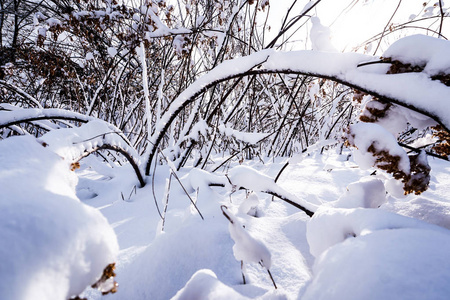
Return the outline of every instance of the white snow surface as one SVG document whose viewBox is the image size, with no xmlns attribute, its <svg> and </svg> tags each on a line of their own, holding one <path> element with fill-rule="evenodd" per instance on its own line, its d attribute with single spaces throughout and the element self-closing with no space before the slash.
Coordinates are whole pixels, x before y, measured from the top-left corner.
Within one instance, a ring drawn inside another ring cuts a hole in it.
<svg viewBox="0 0 450 300">
<path fill-rule="evenodd" d="M 447 299 L 450 292 L 450 278 L 448 254 L 450 250 L 450 234 L 432 230 L 404 228 L 405 229 L 385 229 L 366 235 L 354 238 L 350 238 L 330 249 L 318 258 L 313 268 L 314 278 L 308 287 L 302 299 L 306 300 L 313 299 L 375 299 Z"/>
<path fill-rule="evenodd" d="M 107 221 L 98 210 L 80 202 L 75 193 L 75 187 L 77 183 L 77 176 L 69 170 L 69 163 L 47 148 L 43 147 L 36 139 L 30 136 L 10 137 L 0 142 L 0 189 L 1 193 L 0 204 L 0 256 L 2 260 L 0 267 L 0 299 L 59 299 L 64 300 L 81 293 L 84 289 L 97 281 L 107 265 L 115 261 L 118 250 L 118 246 L 115 234 Z"/>
<path fill-rule="evenodd" d="M 227 300 L 231 299 L 240 300 L 251 299 L 240 294 L 230 287 L 224 284 L 219 279 L 218 281 L 217 276 L 213 271 L 206 269 L 198 270 L 187 283 L 185 287 L 179 291 L 171 300 L 189 300 L 193 299 L 200 300 L 207 300 L 211 299 L 220 300 Z M 274 300 L 278 299 L 283 300 L 287 298 L 285 296 L 275 291 L 269 291 L 258 299 L 266 300 L 270 299 Z"/>
<path fill-rule="evenodd" d="M 386 202 L 386 190 L 383 181 L 377 178 L 371 177 L 365 177 L 358 181 L 351 184 L 347 186 L 347 190 L 338 200 L 334 202 L 329 203 L 335 207 L 344 208 L 355 208 L 359 207 L 368 208 L 377 208 Z"/>
<path fill-rule="evenodd" d="M 317 257 L 329 248 L 336 244 L 340 243 L 348 238 L 356 236 L 366 235 L 378 230 L 392 230 L 402 228 L 410 228 L 427 229 L 442 232 L 448 235 L 450 232 L 444 228 L 411 218 L 402 216 L 381 210 L 356 208 L 354 209 L 345 209 L 321 207 L 315 214 L 311 220 L 307 225 L 307 237 L 311 254 Z"/>
<path fill-rule="evenodd" d="M 234 299 L 238 300 L 251 299 L 241 295 L 231 288 L 224 284 L 218 280 L 216 274 L 210 270 L 204 269 L 196 272 L 188 282 L 187 282 L 185 287 L 179 291 L 177 293 L 171 300 L 185 300 L 196 299 L 201 300 L 212 299 L 223 300 Z"/>
<path fill-rule="evenodd" d="M 114 261 L 113 255 L 105 256 L 114 246 L 115 235 L 97 210 L 79 202 L 78 197 L 85 203 L 98 208 L 113 227 L 120 246 L 116 271 L 120 289 L 108 299 L 209 299 L 223 295 L 233 299 L 296 299 L 345 298 L 349 283 L 358 282 L 354 298 L 366 298 L 368 292 L 377 291 L 376 296 L 397 299 L 407 285 L 419 297 L 429 293 L 437 299 L 444 298 L 449 292 L 437 277 L 447 280 L 450 271 L 445 262 L 450 225 L 449 176 L 450 168 L 447 162 L 431 160 L 432 182 L 428 191 L 419 196 L 410 195 L 399 199 L 390 194 L 384 198 L 380 181 L 387 185 L 390 176 L 368 176 L 373 170 L 360 170 L 349 157 L 349 151 L 340 156 L 327 151 L 322 155 L 310 154 L 297 163 L 287 167 L 277 182 L 279 188 L 319 209 L 311 219 L 299 210 L 276 198 L 256 190 L 249 197 L 244 189 L 230 192 L 231 186 L 224 174 L 236 182 L 253 179 L 250 188 L 274 187 L 273 179 L 284 164 L 286 160 L 246 161 L 243 165 L 233 162 L 230 168 L 211 173 L 197 169 L 182 169 L 178 176 L 206 220 L 200 218 L 178 182 L 172 179 L 164 229 L 162 233 L 151 185 L 133 191 L 137 183 L 131 166 L 114 167 L 106 165 L 93 155 L 81 160 L 76 197 L 73 188 L 77 181 L 73 173 L 67 170 L 69 162 L 28 136 L 0 141 L 0 183 L 3 194 L 12 196 L 15 201 L 1 201 L 1 234 L 8 247 L 0 247 L 3 256 L 27 257 L 27 264 L 14 259 L 7 260 L 0 268 L 1 284 L 2 299 L 25 299 L 20 292 L 46 299 L 49 290 L 55 298 L 67 299 L 97 279 L 106 263 Z M 247 235 L 243 240 L 258 241 L 257 251 L 243 250 L 241 254 L 251 254 L 251 258 L 234 255 L 235 241 L 229 227 L 230 222 L 222 215 L 220 205 L 226 205 L 243 227 L 238 228 Z M 165 202 L 165 185 L 170 167 L 158 165 L 154 184 L 156 200 L 161 210 Z M 265 263 L 270 252 L 270 270 L 279 290 L 274 289 L 267 273 L 256 261 L 262 257 Z M 103 299 L 98 291 L 89 288 L 81 296 L 90 299 Z M 244 212 L 249 206 L 245 202 L 252 198 L 252 206 L 257 205 L 257 218 Z M 24 239 L 8 236 L 8 230 L 20 226 Z M 239 258 L 250 260 L 245 264 L 247 284 L 243 284 Z M 101 267 L 93 263 L 80 267 L 81 258 L 104 262 Z M 27 206 L 33 205 L 26 217 L 33 223 L 24 223 Z M 210 182 L 221 183 L 226 187 L 209 187 Z M 12 154 L 20 156 L 22 160 L 11 161 Z M 9 286 L 20 286 L 13 295 Z M 352 208 L 359 206 L 372 207 L 380 208 Z M 412 286 L 412 282 L 426 283 Z M 417 264 L 417 271 L 410 270 Z"/>
</svg>

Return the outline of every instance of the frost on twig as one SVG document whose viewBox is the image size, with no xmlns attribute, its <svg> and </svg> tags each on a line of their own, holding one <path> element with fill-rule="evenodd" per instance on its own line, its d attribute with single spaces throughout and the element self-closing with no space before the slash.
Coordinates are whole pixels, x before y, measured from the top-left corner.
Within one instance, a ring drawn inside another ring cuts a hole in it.
<svg viewBox="0 0 450 300">
<path fill-rule="evenodd" d="M 234 240 L 235 244 L 233 247 L 233 253 L 237 261 L 241 261 L 241 267 L 244 285 L 246 283 L 244 261 L 249 262 L 258 263 L 267 270 L 275 289 L 277 288 L 276 284 L 270 272 L 271 262 L 271 254 L 265 245 L 260 241 L 252 237 L 244 228 L 237 218 L 230 212 L 226 206 L 222 205 L 221 208 L 223 215 L 229 220 L 229 230 L 231 238 Z"/>
</svg>

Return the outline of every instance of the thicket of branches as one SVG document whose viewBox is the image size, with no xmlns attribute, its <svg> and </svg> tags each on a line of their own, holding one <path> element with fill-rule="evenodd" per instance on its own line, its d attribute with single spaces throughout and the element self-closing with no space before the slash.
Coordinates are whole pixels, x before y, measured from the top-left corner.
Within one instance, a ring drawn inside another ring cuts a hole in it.
<svg viewBox="0 0 450 300">
<path fill-rule="evenodd" d="M 291 156 L 320 140 L 333 139 L 339 140 L 348 124 L 357 118 L 360 104 L 354 100 L 355 89 L 332 81 L 305 75 L 273 72 L 238 76 L 212 85 L 174 113 L 172 122 L 163 126 L 159 123 L 163 115 L 167 113 L 172 102 L 198 78 L 226 60 L 248 55 L 266 49 L 289 50 L 294 34 L 305 27 L 316 6 L 321 5 L 320 0 L 311 1 L 300 14 L 297 1 L 292 1 L 292 7 L 279 19 L 282 25 L 278 32 L 268 37 L 270 26 L 267 22 L 271 9 L 269 0 L 249 0 L 245 1 L 183 0 L 169 2 L 162 0 L 119 1 L 113 0 L 29 0 L 1 0 L 0 15 L 0 110 L 10 110 L 18 108 L 59 108 L 102 119 L 114 125 L 123 132 L 134 148 L 141 154 L 150 153 L 157 163 L 160 158 L 153 152 L 161 151 L 180 168 L 191 158 L 195 166 L 215 170 L 220 163 L 211 161 L 211 154 L 223 153 L 237 160 L 262 156 Z M 55 126 L 32 121 L 3 127 L 0 132 L 2 138 L 27 132 L 38 136 Z M 378 46 L 387 35 L 415 25 L 422 19 L 417 18 L 403 24 L 389 24 L 369 41 Z M 434 13 L 426 18 L 436 22 L 423 30 L 441 35 L 444 15 L 440 1 Z M 249 140 L 244 133 L 261 133 L 259 141 Z M 399 139 L 403 143 L 411 139 L 407 130 Z M 159 130 L 164 130 L 155 146 L 152 138 L 160 134 Z M 57 126 L 73 126 L 67 123 L 57 123 Z"/>
</svg>

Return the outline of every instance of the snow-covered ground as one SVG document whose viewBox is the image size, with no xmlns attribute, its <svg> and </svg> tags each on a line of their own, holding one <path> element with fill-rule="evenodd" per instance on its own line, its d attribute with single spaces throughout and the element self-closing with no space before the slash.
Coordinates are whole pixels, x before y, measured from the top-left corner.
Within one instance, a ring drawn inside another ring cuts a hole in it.
<svg viewBox="0 0 450 300">
<path fill-rule="evenodd" d="M 410 158 L 393 137 L 398 133 L 390 123 L 351 125 L 348 141 L 359 149 L 338 154 L 333 149 L 318 155 L 324 139 L 316 149 L 294 157 L 278 179 L 274 181 L 288 159 L 262 158 L 240 163 L 236 160 L 213 173 L 189 166 L 177 172 L 172 161 L 157 166 L 142 189 L 137 177 L 144 166 L 137 153 L 118 129 L 98 119 L 79 128 L 53 130 L 38 139 L 31 136 L 10 137 L 0 142 L 0 256 L 4 262 L 0 266 L 0 299 L 66 299 L 79 294 L 87 286 L 98 280 L 107 265 L 116 262 L 119 288 L 109 299 L 388 299 L 448 299 L 450 295 L 450 237 L 449 162 L 430 158 L 431 178 L 429 189 L 420 195 L 403 196 L 403 185 L 381 171 L 370 167 L 377 162 L 372 155 L 383 155 L 398 158 L 396 170 L 408 177 L 412 171 Z M 450 49 L 445 40 L 434 40 L 430 51 L 404 51 L 413 48 L 410 43 L 425 49 L 430 39 L 424 36 L 414 36 L 395 44 L 388 54 L 402 63 L 419 63 L 425 66 L 422 73 L 386 74 L 385 67 L 367 65 L 358 67 L 358 63 L 367 62 L 367 56 L 308 51 L 285 53 L 267 50 L 223 63 L 188 87 L 171 105 L 158 123 L 150 140 L 152 154 L 177 112 L 202 89 L 215 82 L 247 71 L 260 64 L 267 70 L 292 69 L 303 73 L 316 72 L 392 97 L 400 105 L 413 106 L 448 128 L 450 123 L 447 102 L 450 90 L 440 82 L 431 80 L 430 76 L 448 73 L 449 60 L 443 53 Z M 0 123 L 9 126 L 22 121 L 61 116 L 60 110 L 27 109 L 2 112 Z M 105 145 L 129 156 L 128 161 L 137 163 L 110 166 L 94 155 L 83 158 L 79 171 L 77 161 Z M 229 136 L 245 139 L 249 137 L 223 125 L 218 130 Z M 101 299 L 101 290 L 88 289 L 81 295 L 90 299 Z M 429 168 L 423 154 L 418 159 L 426 172 Z M 100 289 L 106 291 L 114 287 L 111 280 Z M 401 110 L 389 116 L 398 123 Z M 217 163 L 228 154 L 223 152 L 224 157 L 212 157 Z M 70 119 L 79 120 L 81 116 L 69 114 Z M 257 142 L 262 136 L 253 136 Z"/>
<path fill-rule="evenodd" d="M 450 239 L 449 162 L 430 158 L 432 168 L 430 188 L 420 196 L 401 196 L 402 186 L 394 184 L 390 177 L 379 170 L 359 168 L 353 160 L 352 152 L 346 148 L 340 155 L 334 150 L 313 153 L 291 161 L 275 184 L 273 180 L 286 162 L 283 158 L 233 162 L 213 173 L 187 167 L 171 176 L 173 164 L 159 165 L 145 187 L 141 189 L 131 164 L 109 166 L 96 156 L 83 158 L 80 170 L 71 171 L 72 152 L 59 148 L 56 155 L 52 143 L 84 138 L 83 131 L 75 131 L 73 135 L 49 134 L 37 139 L 30 136 L 12 137 L 0 142 L 0 180 L 2 196 L 0 203 L 1 240 L 0 291 L 2 299 L 30 299 L 31 295 L 46 299 L 66 299 L 79 293 L 99 278 L 105 266 L 116 261 L 118 292 L 107 297 L 111 299 L 297 299 L 447 299 L 450 294 Z M 311 219 L 305 212 L 283 200 L 270 196 L 269 190 L 315 212 Z M 90 299 L 101 299 L 101 291 L 89 288 L 82 295 Z M 253 188 L 254 192 L 239 187 Z"/>
<path fill-rule="evenodd" d="M 182 170 L 178 175 L 204 218 L 193 207 L 177 180 L 171 179 L 169 193 L 165 192 L 170 171 L 167 165 L 157 166 L 154 187 L 156 199 L 162 214 L 168 198 L 164 227 L 156 209 L 151 183 L 142 189 L 135 189 L 137 183 L 131 167 L 126 173 L 125 167 L 112 169 L 101 164 L 93 157 L 84 160 L 78 174 L 80 178 L 76 193 L 84 203 L 99 208 L 109 221 L 117 235 L 120 247 L 117 266 L 118 293 L 107 297 L 113 299 L 170 299 L 176 295 L 176 299 L 240 299 L 262 297 L 266 299 L 394 299 L 446 299 L 450 293 L 450 265 L 448 258 L 450 247 L 450 203 L 448 199 L 449 163 L 430 159 L 432 170 L 431 188 L 421 195 L 395 198 L 385 192 L 383 183 L 390 182 L 379 170 L 378 175 L 370 176 L 373 170 L 360 170 L 346 151 L 343 156 L 328 152 L 323 155 L 308 156 L 297 164 L 288 166 L 279 179 L 279 186 L 305 201 L 322 206 L 312 219 L 294 207 L 265 193 L 252 193 L 247 200 L 245 190 L 233 192 L 226 188 L 202 186 L 193 190 L 188 179 L 188 169 Z M 270 270 L 277 287 L 276 291 L 265 268 L 252 261 L 244 262 L 246 285 L 243 284 L 240 261 L 236 260 L 234 253 L 235 242 L 229 228 L 230 223 L 221 211 L 221 205 L 225 205 L 252 238 L 265 246 L 271 256 Z M 259 160 L 243 163 L 271 177 L 276 176 L 284 161 L 267 160 L 263 165 Z M 99 291 L 89 290 L 84 294 L 90 299 L 101 298 Z M 381 204 L 380 208 L 355 208 L 373 202 Z M 252 205 L 245 204 L 251 198 Z"/>
</svg>

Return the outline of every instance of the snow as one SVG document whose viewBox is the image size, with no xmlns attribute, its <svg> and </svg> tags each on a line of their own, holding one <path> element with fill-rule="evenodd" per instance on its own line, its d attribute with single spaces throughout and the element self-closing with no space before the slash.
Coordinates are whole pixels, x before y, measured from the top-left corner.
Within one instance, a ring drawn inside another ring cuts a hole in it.
<svg viewBox="0 0 450 300">
<path fill-rule="evenodd" d="M 391 58 L 394 60 L 398 60 L 403 63 L 408 63 L 417 66 L 424 66 L 424 72 L 430 76 L 443 73 L 447 75 L 450 71 L 450 60 L 447 55 L 450 50 L 450 44 L 447 40 L 439 39 L 430 36 L 422 35 L 411 35 L 403 38 L 394 43 L 384 52 L 383 56 Z"/>
<path fill-rule="evenodd" d="M 414 219 L 381 210 L 359 208 L 351 209 L 320 207 L 311 220 L 307 225 L 307 237 L 311 254 L 317 258 L 329 248 L 344 241 L 348 238 L 366 235 L 378 230 L 405 228 L 427 229 L 441 232 L 448 235 L 450 232 L 444 228 Z"/>
<path fill-rule="evenodd" d="M 85 59 L 87 60 L 91 60 L 94 59 L 94 56 L 92 52 L 88 52 L 86 55 Z"/>
<path fill-rule="evenodd" d="M 338 52 L 336 48 L 331 44 L 331 33 L 330 28 L 326 27 L 327 26 L 322 25 L 320 19 L 317 17 L 311 17 L 310 19 L 312 26 L 310 32 L 310 37 L 313 50 L 319 51 L 330 52 Z"/>
<path fill-rule="evenodd" d="M 449 179 L 446 164 L 432 160 L 432 168 L 438 172 L 433 180 L 434 188 L 419 197 L 411 195 L 401 199 L 385 194 L 380 182 L 386 183 L 388 177 L 366 176 L 373 171 L 354 168 L 355 162 L 343 159 L 348 153 L 341 156 L 326 153 L 322 155 L 309 155 L 295 165 L 289 166 L 279 179 L 280 187 L 311 203 L 324 203 L 311 220 L 301 211 L 263 193 L 255 192 L 247 197 L 246 192 L 237 190 L 230 195 L 230 186 L 225 176 L 196 169 L 179 171 L 182 182 L 206 219 L 200 219 L 178 184 L 172 181 L 164 232 L 157 233 L 159 220 L 153 201 L 148 199 L 151 187 L 147 186 L 127 201 L 121 201 L 119 190 L 129 194 L 118 182 L 132 187 L 130 177 L 116 169 L 106 169 L 108 176 L 114 177 L 100 187 L 94 180 L 90 185 L 99 196 L 86 200 L 101 207 L 115 229 L 121 246 L 118 264 L 119 291 L 110 298 L 163 299 L 190 297 L 205 299 L 221 294 L 234 298 L 291 299 L 315 298 L 321 289 L 330 298 L 326 286 L 331 282 L 319 283 L 327 264 L 338 264 L 329 276 L 334 277 L 337 285 L 343 289 L 353 282 L 364 281 L 352 276 L 363 266 L 367 266 L 367 280 L 361 283 L 361 289 L 373 292 L 372 285 L 377 284 L 381 294 L 385 285 L 397 299 L 403 285 L 430 275 L 426 268 L 423 272 L 403 271 L 403 263 L 414 261 L 405 257 L 402 262 L 403 252 L 414 260 L 426 246 L 402 252 L 401 239 L 397 242 L 388 236 L 377 238 L 373 244 L 377 251 L 354 253 L 342 259 L 347 250 L 331 255 L 331 251 L 352 241 L 368 239 L 378 233 L 406 230 L 414 230 L 413 234 L 405 234 L 405 239 L 415 246 L 414 237 L 423 238 L 419 231 L 431 232 L 433 247 L 447 238 L 449 231 L 439 226 L 450 225 L 450 214 L 446 183 Z M 228 172 L 228 178 L 252 177 L 258 189 L 268 184 L 284 163 L 278 162 L 261 165 L 249 160 L 248 165 L 240 165 L 236 162 Z M 155 184 L 157 201 L 162 204 L 164 200 L 166 166 L 157 166 Z M 256 261 L 270 252 L 271 271 L 278 287 L 277 294 L 266 272 Z M 247 199 L 258 197 L 257 218 L 240 211 Z M 443 251 L 435 255 L 426 250 L 427 255 L 418 261 L 436 265 L 445 255 Z M 223 215 L 219 205 L 226 205 L 232 218 L 245 227 L 230 227 L 230 223 Z M 376 281 L 384 269 L 396 274 L 395 283 Z M 335 205 L 337 198 L 341 204 L 356 200 L 352 205 L 381 206 L 377 208 L 340 208 Z M 247 284 L 243 286 L 239 258 L 250 260 L 244 264 Z M 249 237 L 257 246 L 254 252 L 244 246 Z M 399 252 L 392 246 L 384 252 L 383 238 L 390 244 L 399 245 Z M 208 187 L 210 182 L 221 183 L 226 187 Z M 89 291 L 89 299 L 101 299 L 99 295 Z M 235 256 L 235 232 L 240 248 Z M 343 265 L 348 265 L 348 271 L 342 279 L 340 271 L 345 269 Z M 370 257 L 385 269 L 374 268 Z M 447 295 L 441 287 L 434 285 L 440 295 Z M 325 255 L 329 258 L 327 263 L 320 263 Z M 439 224 L 433 225 L 423 221 L 432 221 Z M 259 184 L 266 177 L 267 183 Z"/>
<path fill-rule="evenodd" d="M 392 156 L 396 156 L 400 158 L 398 165 L 398 169 L 402 171 L 406 174 L 409 174 L 410 170 L 410 166 L 409 159 L 406 152 L 398 145 L 397 141 L 389 131 L 377 124 L 369 123 L 358 123 L 350 126 L 350 134 L 349 141 L 358 149 L 354 152 L 355 160 L 362 169 L 367 169 L 375 165 L 376 159 L 373 155 L 373 153 L 368 151 L 368 148 L 372 145 L 374 145 L 376 152 L 385 151 Z"/>
<path fill-rule="evenodd" d="M 0 254 L 2 261 L 0 268 L 0 299 L 65 299 L 80 294 L 84 289 L 97 281 L 107 265 L 115 261 L 118 250 L 118 246 L 115 234 L 107 221 L 98 210 L 80 202 L 75 193 L 77 178 L 73 172 L 69 171 L 69 163 L 39 143 L 31 136 L 9 138 L 0 142 L 0 188 L 2 195 L 0 202 Z"/>
<path fill-rule="evenodd" d="M 253 192 L 252 191 L 240 205 L 238 211 L 239 209 L 239 213 L 243 214 L 247 214 L 252 216 L 256 216 L 257 210 L 256 210 L 259 203 L 259 199 L 256 193 Z"/>
<path fill-rule="evenodd" d="M 377 208 L 386 202 L 386 190 L 383 181 L 377 178 L 372 177 L 364 177 L 357 182 L 351 183 L 347 188 L 347 190 L 337 201 L 329 203 L 336 207 L 343 208 L 355 208 L 359 207 L 368 208 Z"/>
<path fill-rule="evenodd" d="M 0 110 L 0 126 L 7 126 L 10 124 L 15 123 L 19 121 L 30 119 L 45 118 L 59 118 L 63 119 L 66 118 L 71 118 L 79 120 L 86 121 L 93 120 L 93 118 L 85 115 L 61 109 L 43 109 L 39 108 L 33 109 L 22 109 L 5 104 L 1 104 L 0 107 L 7 110 Z"/>
<path fill-rule="evenodd" d="M 25 274 L 10 264 L 18 262 L 13 258 L 0 268 L 2 284 L 13 285 L 14 278 L 33 278 L 32 266 L 45 261 L 48 269 L 53 265 L 78 266 L 80 259 L 70 260 L 83 254 L 85 259 L 100 259 L 106 263 L 117 261 L 118 292 L 107 297 L 113 299 L 191 299 L 205 299 L 225 297 L 236 299 L 293 299 L 344 298 L 349 283 L 359 286 L 353 298 L 371 298 L 365 293 L 377 291 L 374 297 L 398 298 L 405 285 L 419 295 L 424 295 L 426 286 L 432 287 L 436 299 L 448 294 L 447 285 L 441 284 L 438 275 L 444 280 L 448 277 L 446 257 L 449 231 L 440 226 L 450 228 L 450 207 L 447 197 L 448 168 L 446 164 L 430 161 L 435 174 L 432 178 L 432 188 L 419 197 L 411 195 L 401 199 L 383 193 L 388 177 L 363 176 L 371 172 L 352 167 L 356 163 L 343 159 L 348 153 L 338 156 L 328 152 L 323 155 L 310 155 L 288 167 L 279 179 L 278 186 L 305 202 L 322 204 L 311 219 L 299 210 L 255 189 L 275 188 L 273 178 L 284 163 L 266 161 L 264 166 L 252 160 L 243 165 L 233 164 L 227 175 L 232 182 L 249 184 L 256 190 L 249 194 L 238 190 L 230 194 L 231 186 L 223 173 L 215 174 L 198 169 L 182 170 L 178 175 L 205 218 L 199 218 L 179 184 L 172 180 L 164 229 L 161 233 L 160 221 L 151 194 L 151 184 L 132 193 L 136 180 L 129 167 L 111 168 L 93 156 L 82 160 L 76 194 L 85 203 L 100 209 L 114 229 L 121 249 L 116 260 L 113 256 L 106 257 L 93 250 L 89 254 L 72 245 L 73 238 L 83 244 L 101 243 L 114 249 L 114 233 L 98 210 L 79 202 L 74 190 L 77 179 L 68 169 L 69 162 L 52 152 L 67 153 L 63 146 L 52 148 L 51 143 L 65 144 L 52 133 L 47 139 L 49 146 L 44 147 L 32 137 L 9 138 L 0 142 L 2 163 L 0 179 L 2 192 L 13 195 L 17 199 L 34 199 L 25 203 L 40 201 L 31 211 L 40 216 L 53 216 L 39 221 L 40 227 L 23 230 L 31 233 L 16 247 L 0 247 L 2 254 L 12 248 L 8 255 L 27 252 L 31 262 L 23 266 Z M 58 283 L 62 300 L 78 293 L 97 279 L 104 265 L 91 276 L 82 276 L 74 271 L 64 275 L 31 280 L 34 284 L 20 282 L 21 291 L 33 288 L 33 296 L 40 290 L 45 291 L 44 283 Z M 163 205 L 168 166 L 157 166 L 155 182 L 156 201 Z M 91 122 L 74 131 L 81 138 L 105 129 L 101 123 Z M 278 288 L 274 289 L 267 273 L 257 262 L 261 260 L 271 271 Z M 90 299 L 102 299 L 99 292 L 89 289 L 81 295 Z M 17 202 L 1 202 L 2 222 L 11 222 L 11 218 L 5 218 L 5 206 Z M 223 215 L 219 205 L 226 205 L 235 227 Z M 247 285 L 242 284 L 240 259 L 244 260 Z M 67 228 L 80 234 L 55 233 Z M 11 153 L 20 156 L 23 160 L 11 161 Z M 257 218 L 247 210 L 257 206 Z M 17 220 L 25 219 L 21 210 L 16 212 Z M 211 182 L 220 183 L 226 187 L 209 187 Z M 63 134 L 70 141 L 75 136 L 61 130 Z M 6 224 L 2 224 L 0 232 L 4 240 Z M 47 231 L 46 243 L 38 241 Z M 75 288 L 68 284 L 81 278 Z M 17 299 L 13 296 L 1 294 L 2 298 Z M 28 170 L 19 173 L 13 166 Z M 25 189 L 12 181 L 30 186 Z M 15 276 L 11 276 L 11 269 L 18 270 Z M 419 272 L 410 270 L 417 264 Z M 36 197 L 36 191 L 41 191 L 43 196 Z M 34 253 L 27 251 L 32 244 Z M 417 281 L 426 283 L 412 286 Z M 446 267 L 437 270 L 437 264 Z M 58 292 L 51 286 L 52 293 Z"/>
<path fill-rule="evenodd" d="M 118 52 L 116 48 L 114 47 L 109 47 L 108 46 L 107 51 L 110 57 L 114 57 Z"/>
<path fill-rule="evenodd" d="M 233 253 L 236 260 L 240 261 L 257 263 L 261 263 L 265 268 L 270 269 L 272 262 L 270 253 L 266 246 L 261 242 L 255 239 L 245 230 L 240 222 L 228 209 L 223 207 L 222 209 L 224 214 L 226 215 L 230 222 L 229 225 L 229 231 L 231 237 L 235 243 L 233 247 Z"/>
<path fill-rule="evenodd" d="M 402 107 L 393 105 L 387 110 L 386 115 L 382 118 L 377 120 L 376 123 L 384 128 L 390 132 L 396 137 L 406 129 L 409 124 L 419 130 L 429 127 L 437 125 L 437 123 L 429 118 L 423 115 Z M 370 101 L 364 104 L 364 110 L 368 108 L 383 109 L 384 105 L 377 101 Z M 363 113 L 361 114 L 365 115 L 364 111 Z"/>
<path fill-rule="evenodd" d="M 313 267 L 314 277 L 302 299 L 398 299 L 447 299 L 450 292 L 450 263 L 447 258 L 450 250 L 450 234 L 431 230 L 406 228 L 402 229 L 388 229 L 377 231 L 367 235 L 348 239 L 330 249 L 321 256 Z"/>
<path fill-rule="evenodd" d="M 228 173 L 228 177 L 233 185 L 237 188 L 243 187 L 254 191 L 265 192 L 273 192 L 280 196 L 290 199 L 306 208 L 311 211 L 315 211 L 317 208 L 314 204 L 308 203 L 298 198 L 282 188 L 274 181 L 274 179 L 248 166 L 241 165 L 233 167 Z"/>
<path fill-rule="evenodd" d="M 220 124 L 218 128 L 220 132 L 227 136 L 230 136 L 235 138 L 240 141 L 251 144 L 251 145 L 255 145 L 262 140 L 266 138 L 269 134 L 263 133 L 256 133 L 244 132 L 236 130 L 224 124 Z"/>
<path fill-rule="evenodd" d="M 409 174 L 409 159 L 394 137 L 408 121 L 427 127 L 429 119 L 412 112 L 404 119 L 404 108 L 395 107 L 381 124 L 355 124 L 350 126 L 351 140 L 357 150 L 342 149 L 341 155 L 327 149 L 319 156 L 322 145 L 330 145 L 330 140 L 320 140 L 295 158 L 266 157 L 242 162 L 230 161 L 230 165 L 212 173 L 198 168 L 182 168 L 177 172 L 172 161 L 154 167 L 153 183 L 139 189 L 130 164 L 104 163 L 94 155 L 82 160 L 76 175 L 68 169 L 73 161 L 106 143 L 124 148 L 139 164 L 141 158 L 117 128 L 102 121 L 63 110 L 47 109 L 16 109 L 2 105 L 0 125 L 9 126 L 22 120 L 51 117 L 82 119 L 88 123 L 77 128 L 56 129 L 48 125 L 50 132 L 36 140 L 33 136 L 13 137 L 0 141 L 0 255 L 3 260 L 0 266 L 0 299 L 66 299 L 79 294 L 90 299 L 101 299 L 100 292 L 87 288 L 98 279 L 106 265 L 116 261 L 119 291 L 108 299 L 208 299 L 212 298 L 255 299 L 446 299 L 450 293 L 450 264 L 448 257 L 450 246 L 450 174 L 449 162 L 430 159 L 432 168 L 430 188 L 419 196 L 403 194 L 400 183 L 384 173 L 373 175 L 374 158 L 367 150 L 371 145 L 401 159 L 399 169 Z M 426 64 L 424 74 L 386 74 L 388 64 L 357 66 L 363 62 L 375 61 L 379 58 L 352 53 L 343 54 L 314 51 L 282 52 L 266 50 L 224 62 L 196 81 L 176 98 L 161 117 L 150 140 L 158 148 L 157 139 L 164 134 L 175 114 L 209 85 L 251 70 L 263 72 L 291 72 L 335 78 L 396 99 L 407 105 L 413 105 L 437 117 L 449 128 L 448 87 L 430 79 L 430 75 L 448 71 L 448 58 L 442 56 L 449 43 L 416 36 L 393 45 L 385 54 L 405 62 Z M 257 143 L 263 134 L 238 131 L 222 124 L 218 131 L 245 142 Z M 183 132 L 187 134 L 190 126 L 194 124 L 190 137 L 205 135 L 209 129 L 205 121 L 201 120 L 196 124 L 190 122 Z M 315 214 L 311 218 L 299 209 L 271 196 L 269 192 L 306 207 Z M 154 35 L 176 32 L 166 27 L 158 27 Z M 260 263 L 270 271 L 278 287 L 277 291 Z M 326 36 L 326 30 L 311 32 L 316 40 Z M 182 180 L 167 184 L 168 178 L 174 174 Z M 274 178 L 287 162 L 288 166 L 275 183 Z M 144 48 L 140 47 L 141 61 L 146 69 Z M 160 215 L 160 207 L 164 207 L 164 229 Z M 147 10 L 151 17 L 157 19 L 154 10 Z M 424 46 L 424 42 L 432 44 L 432 50 Z M 246 282 L 244 286 L 241 272 L 245 272 Z M 151 116 L 148 104 L 146 119 Z M 309 96 L 315 97 L 314 86 Z M 220 160 L 228 153 L 217 155 Z"/>
<path fill-rule="evenodd" d="M 136 151 L 131 147 L 129 146 L 129 142 L 117 128 L 106 122 L 99 120 L 93 120 L 77 128 L 54 130 L 39 138 L 39 140 L 47 145 L 49 149 L 71 162 L 79 159 L 87 152 L 89 152 L 105 144 L 108 144 L 122 148 L 133 157 L 139 165 L 140 158 Z"/>
</svg>

